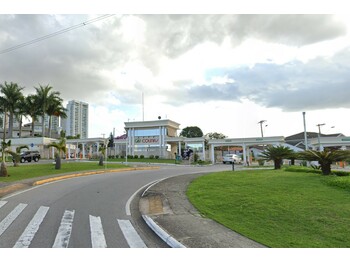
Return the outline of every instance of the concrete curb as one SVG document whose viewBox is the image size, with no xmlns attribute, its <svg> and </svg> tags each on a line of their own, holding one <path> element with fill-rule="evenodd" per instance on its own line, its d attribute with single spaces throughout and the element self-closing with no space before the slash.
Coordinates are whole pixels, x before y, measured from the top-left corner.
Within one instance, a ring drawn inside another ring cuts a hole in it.
<svg viewBox="0 0 350 263">
<path fill-rule="evenodd" d="M 167 244 L 172 248 L 186 248 L 184 245 L 171 236 L 157 224 L 148 216 L 146 215 L 142 215 L 142 217 L 148 226 Z"/>
</svg>

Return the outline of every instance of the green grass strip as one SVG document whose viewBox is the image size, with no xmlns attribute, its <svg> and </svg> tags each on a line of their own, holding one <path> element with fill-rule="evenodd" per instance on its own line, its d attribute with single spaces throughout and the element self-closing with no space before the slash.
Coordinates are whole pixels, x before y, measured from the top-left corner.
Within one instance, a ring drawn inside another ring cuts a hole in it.
<svg viewBox="0 0 350 263">
<path fill-rule="evenodd" d="M 190 200 L 199 211 L 205 216 L 211 218 L 233 230 L 267 246 L 278 248 L 284 247 L 289 248 L 320 248 L 331 247 L 335 248 L 350 247 L 350 237 L 348 227 L 350 223 L 350 198 L 349 189 L 343 185 L 350 185 L 350 177 L 327 177 L 312 173 L 302 172 L 292 172 L 268 170 L 251 170 L 247 171 L 225 172 L 216 173 L 201 177 L 190 184 L 187 194 Z M 342 182 L 334 181 L 336 179 L 344 180 Z M 338 187 L 337 183 L 344 186 Z"/>
<path fill-rule="evenodd" d="M 109 163 L 105 166 L 99 166 L 97 162 L 62 162 L 61 170 L 57 170 L 54 168 L 54 164 L 40 164 L 40 163 L 28 165 L 21 165 L 18 167 L 8 166 L 8 171 L 9 177 L 0 177 L 0 182 L 11 182 L 43 176 L 60 174 L 92 170 L 99 170 L 107 168 L 108 169 L 114 169 L 125 168 L 129 166 L 121 164 L 113 164 Z"/>
</svg>

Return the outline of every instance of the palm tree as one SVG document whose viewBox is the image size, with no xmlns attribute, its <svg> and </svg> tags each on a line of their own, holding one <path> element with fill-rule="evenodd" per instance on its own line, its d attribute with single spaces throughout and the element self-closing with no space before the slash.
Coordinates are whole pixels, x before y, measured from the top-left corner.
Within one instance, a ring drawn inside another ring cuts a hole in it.
<svg viewBox="0 0 350 263">
<path fill-rule="evenodd" d="M 329 175 L 331 172 L 331 165 L 333 162 L 346 160 L 350 158 L 350 151 L 346 150 L 337 150 L 331 151 L 327 149 L 323 151 L 307 150 L 303 152 L 298 153 L 298 158 L 309 161 L 318 161 L 320 165 L 321 169 L 323 175 Z"/>
<path fill-rule="evenodd" d="M 103 161 L 105 157 L 107 145 L 103 144 L 103 145 L 99 147 L 100 156 L 99 157 L 99 166 L 103 166 L 104 165 Z"/>
<path fill-rule="evenodd" d="M 5 151 L 10 154 L 11 155 L 12 155 L 14 162 L 14 167 L 18 167 L 19 166 L 20 158 L 20 153 L 21 149 L 29 149 L 27 145 L 24 145 L 16 147 L 16 152 L 14 152 L 9 150 Z"/>
<path fill-rule="evenodd" d="M 60 168 L 61 170 L 61 157 L 62 151 L 65 154 L 67 150 L 66 145 L 66 139 L 62 137 L 60 141 L 58 142 L 54 142 L 48 145 L 49 147 L 53 147 L 57 149 L 58 150 L 58 154 L 56 151 L 55 156 L 55 169 L 59 170 Z"/>
<path fill-rule="evenodd" d="M 8 149 L 11 145 L 11 141 L 10 139 L 7 143 L 4 138 L 4 140 L 1 143 L 2 160 L 0 170 L 0 177 L 8 177 L 7 167 L 6 162 L 6 157 L 5 153 L 7 153 Z"/>
<path fill-rule="evenodd" d="M 30 116 L 32 120 L 32 129 L 31 127 L 32 133 L 32 137 L 36 136 L 35 135 L 34 132 L 35 126 L 35 122 L 40 114 L 40 105 L 38 101 L 38 97 L 35 95 L 27 95 L 29 96 L 25 97 L 25 101 L 24 108 L 25 114 Z"/>
<path fill-rule="evenodd" d="M 265 151 L 260 154 L 261 159 L 264 160 L 268 161 L 273 160 L 274 162 L 274 169 L 281 169 L 281 167 L 283 159 L 285 159 L 293 157 L 294 153 L 294 151 L 289 148 L 282 145 L 278 145 L 280 146 L 268 146 L 265 150 Z"/>
<path fill-rule="evenodd" d="M 60 97 L 59 99 L 55 98 L 51 101 L 50 101 L 46 112 L 49 117 L 49 137 L 51 137 L 51 133 L 52 117 L 53 116 L 66 118 L 67 117 L 66 110 L 63 106 L 62 103 L 63 101 Z"/>
<path fill-rule="evenodd" d="M 23 95 L 17 102 L 17 108 L 15 112 L 15 116 L 17 120 L 19 123 L 19 138 L 23 137 L 22 136 L 22 129 L 23 117 L 27 115 L 26 108 L 26 103 L 25 98 Z"/>
<path fill-rule="evenodd" d="M 48 85 L 44 86 L 39 85 L 39 89 L 35 87 L 37 93 L 36 94 L 39 103 L 41 107 L 40 111 L 42 118 L 42 136 L 45 137 L 45 124 L 44 122 L 45 118 L 45 114 L 47 114 L 47 110 L 51 102 L 56 100 L 62 102 L 62 100 L 59 96 L 60 92 L 55 91 L 51 91 L 52 87 Z"/>
<path fill-rule="evenodd" d="M 12 82 L 8 83 L 7 84 L 6 80 L 4 84 L 0 84 L 0 89 L 4 96 L 2 96 L 2 102 L 1 100 L 2 106 L 6 117 L 7 112 L 9 112 L 9 130 L 8 137 L 12 137 L 14 119 L 14 115 L 17 108 L 17 103 L 23 96 L 22 92 L 23 88 L 18 86 L 18 84 Z"/>
</svg>

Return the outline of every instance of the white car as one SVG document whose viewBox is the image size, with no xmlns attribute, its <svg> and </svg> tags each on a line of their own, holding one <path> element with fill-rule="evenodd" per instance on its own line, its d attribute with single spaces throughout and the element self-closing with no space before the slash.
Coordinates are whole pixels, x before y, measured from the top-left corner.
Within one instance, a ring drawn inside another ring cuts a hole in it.
<svg viewBox="0 0 350 263">
<path fill-rule="evenodd" d="M 235 154 L 226 154 L 223 158 L 223 162 L 224 164 L 229 163 L 235 162 L 233 163 L 237 164 L 241 164 L 242 160 L 243 159 L 239 156 Z"/>
</svg>

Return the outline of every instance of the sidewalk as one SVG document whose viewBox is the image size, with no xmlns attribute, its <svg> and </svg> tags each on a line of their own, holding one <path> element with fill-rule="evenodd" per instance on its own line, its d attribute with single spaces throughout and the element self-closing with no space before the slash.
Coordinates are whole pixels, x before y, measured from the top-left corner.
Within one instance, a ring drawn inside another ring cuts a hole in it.
<svg viewBox="0 0 350 263">
<path fill-rule="evenodd" d="M 140 211 L 145 221 L 169 246 L 174 247 L 203 248 L 263 248 L 266 247 L 241 235 L 221 225 L 210 219 L 202 217 L 196 209 L 191 205 L 186 196 L 186 190 L 189 183 L 200 175 L 186 175 L 173 177 L 159 182 L 146 189 L 140 201 Z"/>
</svg>

